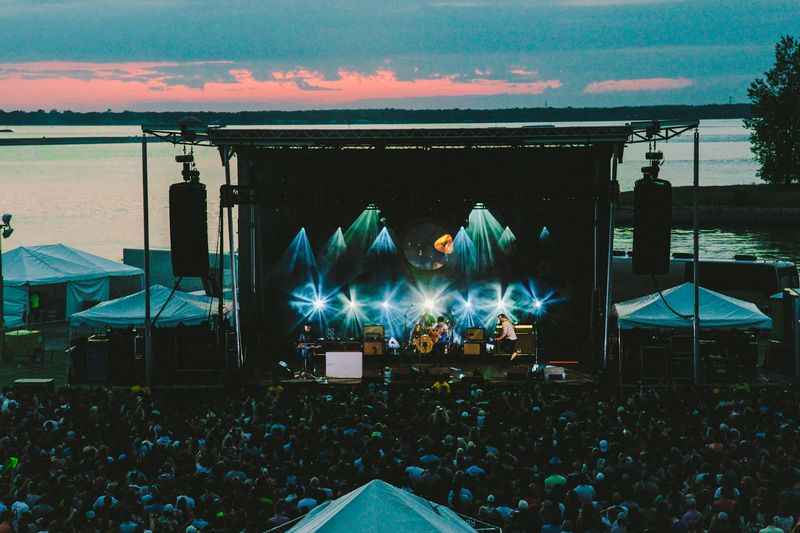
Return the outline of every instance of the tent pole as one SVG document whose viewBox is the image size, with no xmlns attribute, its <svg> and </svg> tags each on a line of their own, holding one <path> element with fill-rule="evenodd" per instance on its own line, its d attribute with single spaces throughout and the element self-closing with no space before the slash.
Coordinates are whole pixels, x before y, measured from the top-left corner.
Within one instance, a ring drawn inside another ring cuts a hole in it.
<svg viewBox="0 0 800 533">
<path fill-rule="evenodd" d="M 148 179 L 147 144 L 146 134 L 142 134 L 142 176 L 143 198 L 143 221 L 144 243 L 144 281 L 145 285 L 144 290 L 145 308 L 144 331 L 144 343 L 146 382 L 148 386 L 152 386 L 154 371 L 153 364 L 151 320 L 150 297 L 150 287 L 151 283 L 150 274 L 149 218 Z"/>
<path fill-rule="evenodd" d="M 696 385 L 700 385 L 702 381 L 700 345 L 699 339 L 700 331 L 700 300 L 699 289 L 700 285 L 699 281 L 699 240 L 698 217 L 699 177 L 699 126 L 694 130 L 693 143 L 693 280 L 694 284 L 693 291 L 693 321 L 692 325 L 693 339 L 693 355 L 694 381 Z"/>
</svg>

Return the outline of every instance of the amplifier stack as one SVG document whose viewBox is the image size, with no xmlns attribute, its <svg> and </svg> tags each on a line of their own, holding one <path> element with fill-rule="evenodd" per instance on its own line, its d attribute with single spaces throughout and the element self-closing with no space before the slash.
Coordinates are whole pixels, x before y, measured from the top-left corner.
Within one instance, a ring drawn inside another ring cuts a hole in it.
<svg viewBox="0 0 800 533">
<path fill-rule="evenodd" d="M 384 355 L 385 349 L 385 345 L 384 341 L 385 335 L 385 330 L 383 325 L 376 324 L 378 325 L 365 325 L 363 329 L 363 351 L 364 355 Z"/>
<path fill-rule="evenodd" d="M 485 346 L 485 331 L 483 328 L 473 327 L 465 329 L 463 348 L 464 355 L 475 356 L 483 355 L 486 351 Z"/>
</svg>

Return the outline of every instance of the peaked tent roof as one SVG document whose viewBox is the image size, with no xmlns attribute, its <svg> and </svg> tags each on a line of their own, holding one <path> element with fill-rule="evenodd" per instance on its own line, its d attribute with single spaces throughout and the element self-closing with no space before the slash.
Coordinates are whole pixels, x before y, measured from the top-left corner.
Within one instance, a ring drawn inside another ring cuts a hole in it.
<svg viewBox="0 0 800 533">
<path fill-rule="evenodd" d="M 52 284 L 73 281 L 83 281 L 99 279 L 105 277 L 122 277 L 142 275 L 141 269 L 103 258 L 63 244 L 52 244 L 35 246 L 19 247 L 2 254 L 4 283 L 11 286 Z"/>
<path fill-rule="evenodd" d="M 194 295 L 176 290 L 170 299 L 171 289 L 160 285 L 152 285 L 150 306 L 152 318 L 159 317 L 154 327 L 172 327 L 182 324 L 188 326 L 203 324 L 217 309 L 216 300 L 203 295 Z M 101 303 L 87 310 L 74 314 L 70 318 L 70 325 L 74 327 L 85 325 L 91 327 L 104 327 L 108 326 L 118 328 L 143 327 L 145 314 L 144 290 L 130 295 Z"/>
<path fill-rule="evenodd" d="M 319 531 L 330 533 L 348 533 L 355 531 L 416 533 L 421 532 L 448 532 L 459 533 L 472 532 L 476 531 L 455 513 L 446 507 L 438 505 L 380 480 L 373 480 L 368 483 L 337 499 L 318 506 L 310 512 L 289 531 L 293 533 L 307 533 Z"/>
<path fill-rule="evenodd" d="M 663 299 L 656 293 L 615 304 L 615 308 L 620 329 L 647 328 L 659 328 L 680 329 L 692 327 L 694 284 L 687 282 L 663 291 Z M 772 320 L 757 308 L 755 304 L 700 287 L 700 327 L 706 329 L 756 329 L 769 330 L 772 326 Z M 683 316 L 676 316 L 675 311 Z"/>
</svg>

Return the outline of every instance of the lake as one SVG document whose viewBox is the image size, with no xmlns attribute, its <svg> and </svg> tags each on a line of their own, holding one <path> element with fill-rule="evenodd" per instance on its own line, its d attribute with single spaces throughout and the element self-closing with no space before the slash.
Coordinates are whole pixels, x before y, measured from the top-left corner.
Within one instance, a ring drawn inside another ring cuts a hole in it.
<svg viewBox="0 0 800 533">
<path fill-rule="evenodd" d="M 0 210 L 14 214 L 15 234 L 3 243 L 5 251 L 15 246 L 62 242 L 113 259 L 121 259 L 123 247 L 143 246 L 142 233 L 141 146 L 131 145 L 91 145 L 0 148 L 0 176 L 3 192 Z M 722 185 L 755 183 L 757 166 L 750 153 L 749 137 L 740 120 L 710 120 L 701 122 L 701 184 Z M 800 247 L 794 234 L 784 228 L 732 230 L 704 229 L 701 240 L 702 254 L 711 257 L 732 257 L 734 253 L 751 253 L 764 258 L 784 258 L 800 263 Z M 173 158 L 183 149 L 163 143 L 149 145 L 151 247 L 169 247 L 168 185 L 180 180 L 179 169 Z M 133 126 L 13 126 L 13 133 L 0 133 L 2 137 L 126 136 L 141 134 L 140 128 Z M 216 243 L 216 224 L 219 205 L 217 192 L 225 177 L 216 150 L 199 147 L 195 154 L 198 168 L 209 192 L 209 232 L 212 250 Z M 666 155 L 662 175 L 676 186 L 692 184 L 692 135 L 688 134 L 658 146 Z M 622 190 L 631 190 L 644 164 L 645 143 L 626 147 L 624 163 L 618 168 Z M 676 229 L 673 234 L 673 251 L 691 251 L 691 232 Z M 631 233 L 629 227 L 617 230 L 615 249 L 630 249 Z M 418 125 L 413 127 L 485 127 L 489 124 Z M 580 123 L 555 123 L 559 125 L 590 125 L 612 123 Z M 231 171 L 235 181 L 236 170 L 234 158 Z M 496 126 L 519 126 L 525 124 L 492 124 Z"/>
</svg>

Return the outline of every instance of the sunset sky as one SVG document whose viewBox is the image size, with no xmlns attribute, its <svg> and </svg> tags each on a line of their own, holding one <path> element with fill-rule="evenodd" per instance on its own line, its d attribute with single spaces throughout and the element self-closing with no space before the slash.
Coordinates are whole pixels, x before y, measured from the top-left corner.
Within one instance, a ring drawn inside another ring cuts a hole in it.
<svg viewBox="0 0 800 533">
<path fill-rule="evenodd" d="M 800 2 L 793 0 L 199 0 L 0 0 L 0 109 L 145 110 L 211 110 L 379 107 L 434 108 L 445 107 L 588 106 L 745 102 L 747 84 L 771 65 L 774 44 L 781 34 L 799 31 Z"/>
</svg>

